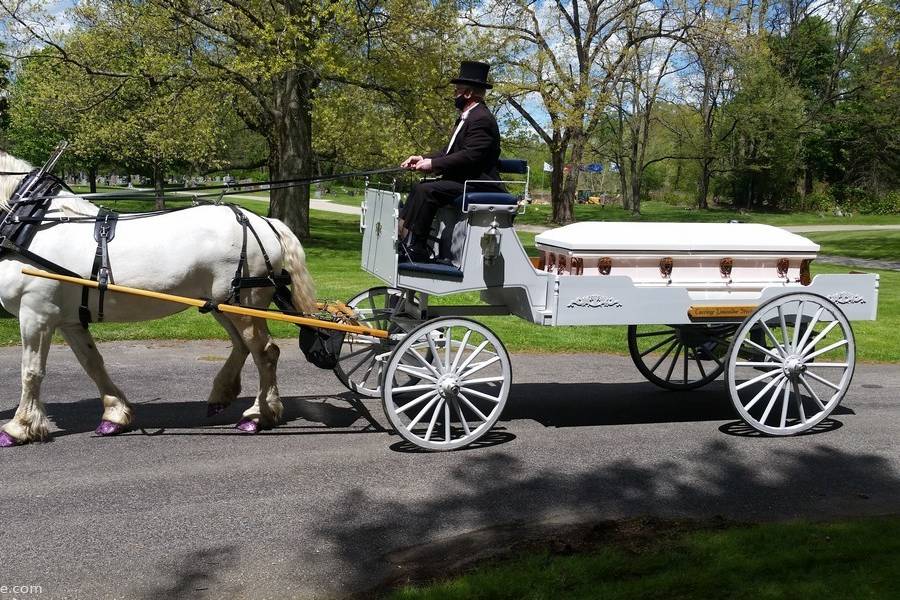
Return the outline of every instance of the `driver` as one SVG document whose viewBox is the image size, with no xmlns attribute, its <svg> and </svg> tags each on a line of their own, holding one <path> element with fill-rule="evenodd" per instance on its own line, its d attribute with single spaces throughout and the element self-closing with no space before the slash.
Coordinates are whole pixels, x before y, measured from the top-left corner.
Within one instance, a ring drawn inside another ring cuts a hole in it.
<svg viewBox="0 0 900 600">
<path fill-rule="evenodd" d="M 493 87 L 486 82 L 490 65 L 481 62 L 462 61 L 458 78 L 450 80 L 455 85 L 454 102 L 460 113 L 447 146 L 442 150 L 429 156 L 413 155 L 402 162 L 401 167 L 419 172 L 439 174 L 442 178 L 419 182 L 414 186 L 400 212 L 400 228 L 401 238 L 411 235 L 409 254 L 412 262 L 423 262 L 430 259 L 428 240 L 434 218 L 439 208 L 449 204 L 463 193 L 464 181 L 469 180 L 500 180 L 497 168 L 500 152 L 500 134 L 496 120 L 483 101 L 487 90 Z M 504 192 L 503 184 L 477 183 L 466 186 L 467 191 Z"/>
</svg>

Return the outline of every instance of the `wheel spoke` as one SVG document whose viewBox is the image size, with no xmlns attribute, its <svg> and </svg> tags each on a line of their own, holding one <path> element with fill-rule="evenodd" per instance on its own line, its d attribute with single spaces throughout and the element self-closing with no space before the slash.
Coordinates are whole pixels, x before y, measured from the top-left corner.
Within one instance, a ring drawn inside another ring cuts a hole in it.
<svg viewBox="0 0 900 600">
<path fill-rule="evenodd" d="M 472 333 L 472 329 L 468 329 L 465 333 L 460 343 L 460 346 L 457 352 L 452 365 L 450 372 L 459 372 L 457 369 L 458 366 L 465 349 L 467 347 L 468 341 Z"/>
<path fill-rule="evenodd" d="M 425 441 L 429 441 L 434 428 L 435 423 L 443 405 L 445 404 L 445 400 L 442 397 L 435 407 L 433 412 L 427 429 L 424 437 Z"/>
<path fill-rule="evenodd" d="M 460 393 L 459 397 L 480 419 L 484 422 L 488 422 L 488 417 L 481 412 L 464 394 Z"/>
<path fill-rule="evenodd" d="M 786 325 L 785 318 L 782 306 L 780 305 L 777 307 L 784 345 L 789 352 L 791 349 L 788 339 L 788 330 Z"/>
<path fill-rule="evenodd" d="M 812 388 L 801 374 L 799 377 L 800 382 L 807 391 L 818 405 L 821 411 L 825 411 L 825 406 L 820 399 L 817 394 Z"/>
<path fill-rule="evenodd" d="M 835 349 L 849 344 L 849 340 L 844 339 L 829 345 L 810 354 L 804 356 L 803 359 L 806 361 Z"/>
<path fill-rule="evenodd" d="M 805 347 L 805 344 L 810 335 L 813 331 L 818 322 L 819 318 L 825 309 L 823 306 L 820 306 L 815 313 L 813 317 L 810 321 L 808 325 L 796 347 L 802 348 Z"/>
<path fill-rule="evenodd" d="M 735 386 L 735 390 L 740 390 L 773 376 L 774 375 L 782 372 L 782 368 L 777 368 L 772 370 L 755 377 L 752 379 Z"/>
<path fill-rule="evenodd" d="M 449 372 L 451 362 L 452 344 L 452 327 L 448 326 L 446 331 L 445 344 L 444 372 Z"/>
<path fill-rule="evenodd" d="M 688 375 L 689 353 L 690 348 L 686 345 L 684 346 L 683 365 L 683 383 L 686 385 L 688 382 Z"/>
<path fill-rule="evenodd" d="M 486 383 L 502 382 L 505 378 L 502 376 L 490 376 L 492 377 L 487 377 L 468 380 L 463 380 L 466 386 L 470 386 L 475 384 Z"/>
<path fill-rule="evenodd" d="M 663 345 L 675 340 L 675 336 L 673 335 L 655 345 L 648 349 L 640 353 L 640 355 L 643 359 L 643 357 L 657 349 Z"/>
<path fill-rule="evenodd" d="M 438 390 L 434 389 L 417 397 L 411 401 L 396 409 L 395 408 L 395 413 L 399 414 L 402 413 L 416 405 L 419 404 L 434 395 L 438 394 Z"/>
<path fill-rule="evenodd" d="M 489 344 L 489 340 L 483 340 L 473 351 L 469 356 L 458 368 L 456 372 L 463 372 L 468 366 L 483 349 Z"/>
<path fill-rule="evenodd" d="M 496 355 L 491 358 L 485 361 L 478 363 L 473 367 L 458 376 L 461 379 L 465 379 L 477 372 L 499 361 L 500 357 Z"/>
<path fill-rule="evenodd" d="M 783 373 L 771 381 L 759 392 L 753 397 L 749 403 L 744 406 L 744 409 L 749 412 L 749 411 L 756 403 L 760 399 L 773 387 L 776 383 L 783 382 L 784 378 Z"/>
<path fill-rule="evenodd" d="M 468 425 L 467 420 L 464 415 L 461 407 L 459 403 L 456 399 L 452 399 L 451 403 L 456 411 L 458 415 L 465 434 L 467 436 L 471 435 L 471 431 Z"/>
<path fill-rule="evenodd" d="M 367 352 L 376 353 L 378 349 L 373 345 L 369 345 L 366 347 L 362 348 L 359 350 L 355 350 L 348 353 L 340 356 L 338 360 L 344 361 L 351 358 L 358 356 Z"/>
<path fill-rule="evenodd" d="M 803 424 L 806 424 L 807 420 L 804 409 L 803 404 L 803 398 L 801 394 L 800 387 L 798 381 L 792 381 L 793 394 L 796 398 L 796 402 L 800 419 Z"/>
<path fill-rule="evenodd" d="M 783 428 L 786 426 L 786 422 L 788 409 L 788 405 L 790 397 L 790 386 L 785 386 L 784 388 L 782 406 L 782 412 L 781 416 L 780 427 Z"/>
<path fill-rule="evenodd" d="M 825 362 L 811 362 L 809 363 L 804 363 L 807 369 L 815 367 L 818 368 L 847 368 L 849 365 L 849 363 Z"/>
<path fill-rule="evenodd" d="M 771 362 L 736 362 L 735 365 L 737 367 L 771 367 L 775 365 L 781 363 L 779 358 L 779 363 Z"/>
<path fill-rule="evenodd" d="M 440 373 L 436 370 L 432 364 L 428 361 L 413 347 L 409 347 L 407 350 L 407 353 L 411 353 L 420 363 L 433 373 L 434 377 L 440 377 Z"/>
<path fill-rule="evenodd" d="M 748 338 L 745 338 L 741 341 L 750 345 L 776 360 L 781 361 L 783 356 L 778 353 L 774 352 L 755 342 Z"/>
<path fill-rule="evenodd" d="M 445 424 L 444 422 L 445 437 L 444 435 L 445 442 L 451 442 L 451 432 L 450 413 L 450 409 L 449 402 L 445 401 L 444 404 L 444 414 Z"/>
<path fill-rule="evenodd" d="M 429 401 L 421 410 L 414 419 L 410 421 L 411 422 L 405 426 L 410 432 L 415 426 L 424 416 L 429 409 L 437 402 L 439 397 L 437 395 Z"/>
<path fill-rule="evenodd" d="M 782 389 L 787 381 L 787 379 L 782 377 L 783 378 L 778 379 L 779 382 L 774 392 L 771 396 L 768 404 L 759 422 L 764 425 Z"/>
<path fill-rule="evenodd" d="M 707 375 L 698 356 L 695 347 L 692 351 L 693 358 L 699 369 L 701 373 L 702 378 L 705 379 Z"/>
<path fill-rule="evenodd" d="M 770 338 L 775 345 L 779 352 L 782 357 L 787 355 L 785 349 L 781 345 L 777 338 L 762 318 L 759 323 L 763 328 L 765 332 Z"/>
<path fill-rule="evenodd" d="M 398 364 L 396 368 L 397 370 L 414 376 L 420 378 L 436 383 L 438 379 L 429 374 L 423 369 L 418 368 L 402 364 Z"/>
<path fill-rule="evenodd" d="M 675 348 L 678 344 L 677 340 L 672 343 L 666 351 L 650 369 L 650 373 L 654 373 L 659 366 L 669 355 Z"/>
<path fill-rule="evenodd" d="M 361 360 L 356 364 L 349 370 L 344 373 L 348 378 L 362 366 L 366 364 L 371 365 L 373 361 Z M 377 352 L 377 350 L 371 350 L 373 357 Z"/>
<path fill-rule="evenodd" d="M 683 344 L 679 343 L 677 348 L 673 359 L 666 376 L 666 381 L 670 381 L 674 369 L 678 362 L 678 359 L 680 355 L 681 351 L 684 346 Z"/>
<path fill-rule="evenodd" d="M 430 351 L 432 352 L 432 356 L 436 358 L 438 374 L 443 374 L 443 369 L 441 365 L 441 361 L 439 360 L 440 354 L 437 348 L 434 340 L 434 336 L 431 335 L 431 332 L 427 332 L 426 336 Z"/>
<path fill-rule="evenodd" d="M 815 345 L 829 333 L 833 328 L 839 324 L 837 320 L 830 322 L 811 342 L 806 344 L 800 352 L 801 355 L 804 354 L 810 350 L 815 347 Z"/>
<path fill-rule="evenodd" d="M 418 391 L 422 391 L 434 389 L 434 384 L 429 383 L 427 384 L 421 384 L 406 386 L 396 387 L 392 389 L 393 394 L 394 393 L 413 392 Z"/>
<path fill-rule="evenodd" d="M 836 391 L 840 391 L 841 389 L 840 385 L 835 384 L 828 380 L 812 372 L 807 370 L 805 375 L 835 390 Z"/>
<path fill-rule="evenodd" d="M 805 306 L 805 300 L 800 300 L 799 303 L 798 312 L 795 319 L 794 330 L 794 334 L 792 343 L 792 347 L 795 352 L 798 347 L 803 314 Z"/>
<path fill-rule="evenodd" d="M 485 399 L 496 404 L 500 402 L 499 396 L 495 397 L 464 385 L 461 385 L 460 388 L 466 390 L 466 393 Z"/>
</svg>

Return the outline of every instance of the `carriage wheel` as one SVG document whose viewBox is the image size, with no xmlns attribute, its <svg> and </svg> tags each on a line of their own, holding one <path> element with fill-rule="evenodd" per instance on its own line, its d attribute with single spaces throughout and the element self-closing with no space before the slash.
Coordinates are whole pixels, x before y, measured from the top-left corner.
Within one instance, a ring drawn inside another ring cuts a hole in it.
<svg viewBox="0 0 900 600">
<path fill-rule="evenodd" d="M 396 348 L 389 359 L 383 378 L 383 402 L 386 415 L 398 433 L 413 445 L 432 450 L 452 450 L 471 444 L 488 432 L 498 419 L 505 405 L 511 382 L 511 368 L 508 353 L 499 339 L 490 329 L 472 320 L 459 318 L 439 318 L 426 323 L 411 332 Z M 414 384 L 406 383 L 410 377 L 420 380 Z"/>
<path fill-rule="evenodd" d="M 763 304 L 741 325 L 734 338 L 727 360 L 727 379 L 732 402 L 741 418 L 758 431 L 773 435 L 791 435 L 811 429 L 825 419 L 839 404 L 848 389 L 855 368 L 855 345 L 853 331 L 847 318 L 835 304 L 823 297 L 807 293 L 792 293 L 771 299 Z"/>
<path fill-rule="evenodd" d="M 397 342 L 359 334 L 345 334 L 337 364 L 334 368 L 335 375 L 350 390 L 367 397 L 379 397 L 381 393 L 381 385 L 383 362 L 376 360 L 378 356 L 391 352 Z M 405 296 L 405 291 L 396 288 L 376 287 L 361 293 L 345 303 L 357 312 L 360 324 L 394 333 L 399 329 L 392 319 Z"/>
<path fill-rule="evenodd" d="M 715 380 L 724 370 L 725 358 L 733 335 L 738 326 L 731 324 L 710 324 L 706 325 L 629 325 L 628 330 L 628 345 L 630 354 L 634 363 L 647 380 L 662 388 L 670 390 L 688 390 L 698 388 Z"/>
</svg>

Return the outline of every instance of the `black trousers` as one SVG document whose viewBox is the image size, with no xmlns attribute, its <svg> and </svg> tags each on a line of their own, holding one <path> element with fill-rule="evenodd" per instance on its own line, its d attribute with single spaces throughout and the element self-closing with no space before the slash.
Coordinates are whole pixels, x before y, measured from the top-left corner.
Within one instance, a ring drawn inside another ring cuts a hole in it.
<svg viewBox="0 0 900 600">
<path fill-rule="evenodd" d="M 421 240 L 423 244 L 431 230 L 433 221 L 439 208 L 450 204 L 463 193 L 463 183 L 457 181 L 440 179 L 422 182 L 415 184 L 400 211 L 400 218 L 404 220 L 406 228 L 412 232 L 415 241 Z M 498 182 L 498 184 L 471 184 L 465 188 L 470 192 L 505 192 L 504 186 Z"/>
</svg>

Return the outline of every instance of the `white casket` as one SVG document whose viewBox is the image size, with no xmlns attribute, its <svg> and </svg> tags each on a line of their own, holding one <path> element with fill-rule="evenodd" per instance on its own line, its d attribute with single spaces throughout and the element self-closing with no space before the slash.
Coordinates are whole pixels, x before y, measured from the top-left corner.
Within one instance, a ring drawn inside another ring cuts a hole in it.
<svg viewBox="0 0 900 600">
<path fill-rule="evenodd" d="M 637 285 L 683 286 L 696 289 L 726 289 L 733 286 L 758 288 L 768 284 L 792 282 L 808 283 L 810 263 L 816 256 L 820 246 L 803 237 L 770 225 L 752 224 L 582 222 L 558 228 L 539 234 L 534 240 L 541 253 L 538 268 L 561 275 L 586 277 L 627 276 Z"/>
</svg>

